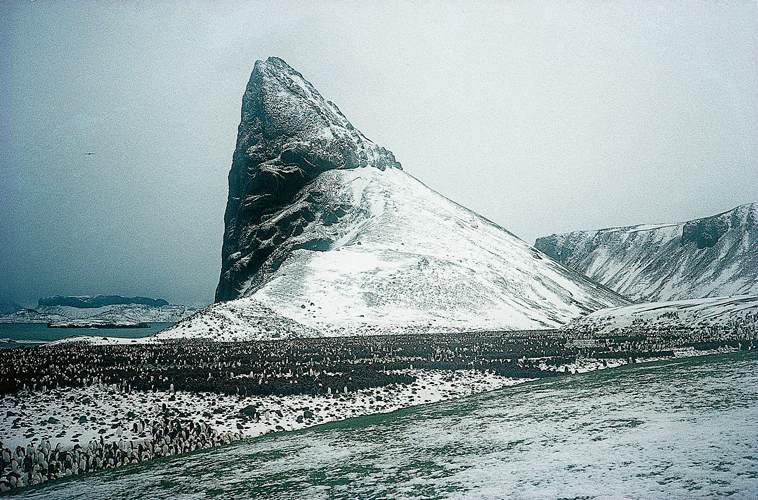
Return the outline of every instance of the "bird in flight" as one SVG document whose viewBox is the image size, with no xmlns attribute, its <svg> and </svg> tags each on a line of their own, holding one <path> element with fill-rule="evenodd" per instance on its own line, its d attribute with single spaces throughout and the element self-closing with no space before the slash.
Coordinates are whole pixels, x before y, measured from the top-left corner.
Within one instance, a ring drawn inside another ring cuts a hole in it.
<svg viewBox="0 0 758 500">
<path fill-rule="evenodd" d="M 86 152 L 85 155 L 93 155 L 96 153 L 92 152 Z"/>
</svg>

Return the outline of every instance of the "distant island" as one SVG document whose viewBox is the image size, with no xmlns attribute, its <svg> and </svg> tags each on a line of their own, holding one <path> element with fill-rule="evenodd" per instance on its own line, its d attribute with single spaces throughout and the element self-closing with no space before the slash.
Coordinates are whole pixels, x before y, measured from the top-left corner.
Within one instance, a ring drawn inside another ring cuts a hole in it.
<svg viewBox="0 0 758 500">
<path fill-rule="evenodd" d="M 132 304 L 146 305 L 152 307 L 160 307 L 168 305 L 168 301 L 161 299 L 154 299 L 146 297 L 125 297 L 117 295 L 76 296 L 63 296 L 58 295 L 49 297 L 40 298 L 38 302 L 38 308 L 57 306 L 67 306 L 79 308 L 97 308 L 111 305 Z"/>
<path fill-rule="evenodd" d="M 56 321 L 48 323 L 47 328 L 91 328 L 98 329 L 143 328 L 150 328 L 150 324 L 143 322 L 111 321 L 96 319 L 69 319 L 71 320 Z"/>
<path fill-rule="evenodd" d="M 117 295 L 67 296 L 56 295 L 40 298 L 36 309 L 27 309 L 15 303 L 0 304 L 0 324 L 44 323 L 56 328 L 134 328 L 141 323 L 174 323 L 193 314 L 198 309 L 182 305 L 170 304 L 166 300 L 138 296 L 128 297 Z M 93 324 L 75 323 L 67 325 L 73 321 L 89 321 Z"/>
</svg>

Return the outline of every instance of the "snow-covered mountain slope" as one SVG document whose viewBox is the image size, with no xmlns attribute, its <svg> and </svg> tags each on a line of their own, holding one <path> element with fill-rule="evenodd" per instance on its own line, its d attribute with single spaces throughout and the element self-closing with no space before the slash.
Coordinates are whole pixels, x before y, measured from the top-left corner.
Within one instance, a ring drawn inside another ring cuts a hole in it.
<svg viewBox="0 0 758 500">
<path fill-rule="evenodd" d="M 316 192 L 331 200 L 313 213 L 319 221 L 337 206 L 345 213 L 332 224 L 308 223 L 293 242 L 321 241 L 323 248 L 296 247 L 263 285 L 243 284 L 243 293 L 281 316 L 323 335 L 363 334 L 414 331 L 457 331 L 487 329 L 522 329 L 554 327 L 579 314 L 610 305 L 622 304 L 626 301 L 561 266 L 496 225 L 437 194 L 401 170 L 366 168 L 327 171 L 303 190 L 299 198 L 304 204 Z M 190 323 L 196 321 L 199 329 L 210 328 L 208 316 L 250 308 L 248 299 L 217 304 L 173 328 L 192 330 Z M 226 328 L 256 331 L 256 320 L 248 324 L 236 320 Z M 274 217 L 274 221 L 302 210 L 301 203 L 295 203 Z"/>
<path fill-rule="evenodd" d="M 65 317 L 57 314 L 44 314 L 32 309 L 27 309 L 23 308 L 20 310 L 6 314 L 0 315 L 0 324 L 11 324 L 34 323 L 48 323 L 52 321 L 61 321 L 66 319 Z"/>
<path fill-rule="evenodd" d="M 158 333 L 150 339 L 161 340 L 183 338 L 202 338 L 220 342 L 281 339 L 293 337 L 315 337 L 320 336 L 318 332 L 300 323 L 280 315 L 251 298 L 244 298 L 222 303 L 217 303 L 200 310 L 196 314 L 182 320 L 175 325 Z"/>
<path fill-rule="evenodd" d="M 758 294 L 758 202 L 740 206 L 718 215 L 683 223 L 606 229 L 595 231 L 581 231 L 538 238 L 535 246 L 561 263 L 586 275 L 592 279 L 636 301 L 654 301 L 747 294 Z"/>
<path fill-rule="evenodd" d="M 364 138 L 296 72 L 278 59 L 257 63 L 243 102 L 243 121 L 230 177 L 222 272 L 216 299 L 239 299 L 215 304 L 161 334 L 165 336 L 196 336 L 216 338 L 269 338 L 265 332 L 275 330 L 281 337 L 296 324 L 297 335 L 340 335 L 411 332 L 550 328 L 595 309 L 628 303 L 624 298 L 561 266 L 495 224 L 437 194 L 394 164 L 393 155 Z M 250 102 L 269 103 L 276 115 L 271 119 L 265 106 L 246 113 Z M 273 120 L 280 125 L 252 135 L 248 131 Z M 345 160 L 325 163 L 323 150 Z M 295 141 L 302 147 L 297 154 L 285 154 Z M 251 154 L 266 150 L 268 156 L 249 158 Z M 270 175 L 269 161 L 278 172 Z M 259 313 L 266 307 L 271 314 Z"/>
<path fill-rule="evenodd" d="M 713 297 L 697 299 L 637 304 L 600 310 L 583 317 L 575 319 L 563 326 L 562 330 L 584 334 L 605 335 L 616 331 L 620 334 L 628 334 L 638 331 L 648 335 L 652 332 L 664 330 L 698 330 L 708 334 L 706 338 L 713 339 L 718 337 L 711 329 L 741 329 L 754 332 L 758 329 L 758 296 L 750 295 L 729 297 Z"/>
</svg>

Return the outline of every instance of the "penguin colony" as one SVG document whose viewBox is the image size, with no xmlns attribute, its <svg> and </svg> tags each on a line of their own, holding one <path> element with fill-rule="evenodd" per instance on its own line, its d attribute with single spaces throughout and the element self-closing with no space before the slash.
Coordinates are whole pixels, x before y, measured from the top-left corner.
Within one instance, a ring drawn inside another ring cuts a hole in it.
<svg viewBox="0 0 758 500">
<path fill-rule="evenodd" d="M 181 421 L 165 419 L 151 422 L 153 439 L 135 444 L 130 441 L 106 442 L 102 437 L 98 440 L 93 440 L 84 448 L 77 444 L 70 450 L 63 450 L 59 442 L 54 449 L 48 440 L 35 446 L 29 445 L 25 448 L 20 446 L 13 450 L 3 447 L 1 441 L 2 455 L 0 459 L 0 466 L 3 472 L 0 478 L 0 492 L 4 493 L 12 489 L 44 483 L 50 480 L 132 464 L 151 459 L 191 452 L 196 450 L 226 445 L 243 438 L 240 433 L 228 433 L 220 434 L 204 423 L 197 424 L 193 422 L 183 425 Z M 141 422 L 134 427 L 145 424 Z"/>
<path fill-rule="evenodd" d="M 503 376 L 527 378 L 555 375 L 539 368 L 539 360 L 552 359 L 554 366 L 572 362 L 581 351 L 577 348 L 569 348 L 562 337 L 544 331 L 532 332 L 430 334 L 296 339 L 223 343 L 198 340 L 173 340 L 150 344 L 92 345 L 85 342 L 69 342 L 22 349 L 7 349 L 0 351 L 0 394 L 8 394 L 23 390 L 44 390 L 63 387 L 83 387 L 96 384 L 115 385 L 121 390 L 138 391 L 173 390 L 247 396 L 256 395 L 326 394 L 337 389 L 350 391 L 399 383 L 410 383 L 414 379 L 396 372 L 412 365 L 419 368 L 452 370 L 472 368 L 492 370 Z"/>
<path fill-rule="evenodd" d="M 588 357 L 604 360 L 630 360 L 673 356 L 672 349 L 681 347 L 747 349 L 756 348 L 755 334 L 747 338 L 727 336 L 716 342 L 704 342 L 681 330 L 599 338 L 545 330 L 530 332 L 494 332 L 296 339 L 225 343 L 191 340 L 97 346 L 86 342 L 68 342 L 32 347 L 0 350 L 0 394 L 20 394 L 27 391 L 110 385 L 123 392 L 188 391 L 243 396 L 308 394 L 330 396 L 369 388 L 413 383 L 415 378 L 407 373 L 407 368 L 447 370 L 472 369 L 514 378 L 533 378 L 558 375 L 579 358 Z M 93 439 L 85 448 L 77 444 L 71 450 L 51 446 L 49 440 L 13 450 L 0 445 L 0 492 L 59 478 L 227 444 L 243 438 L 243 433 L 219 433 L 208 424 L 192 420 L 200 415 L 177 415 L 163 404 L 161 420 L 130 422 L 131 431 L 145 438 L 140 441 Z M 256 408 L 251 407 L 244 418 L 261 420 Z M 143 431 L 150 429 L 151 438 Z"/>
<path fill-rule="evenodd" d="M 346 387 L 348 391 L 411 382 L 412 378 L 396 373 L 412 364 L 418 368 L 451 370 L 472 368 L 493 371 L 499 375 L 517 378 L 534 378 L 554 375 L 557 367 L 572 363 L 579 357 L 618 359 L 673 356 L 673 348 L 715 349 L 721 346 L 748 349 L 758 341 L 755 332 L 722 336 L 717 342 L 691 338 L 690 332 L 678 330 L 649 332 L 633 332 L 629 335 L 612 334 L 603 338 L 557 331 L 537 331 L 399 335 L 292 339 L 271 341 L 230 342 L 226 343 L 197 340 L 171 340 L 158 343 L 143 343 L 112 345 L 93 345 L 86 342 L 68 342 L 35 347 L 0 350 L 0 394 L 10 394 L 22 390 L 43 390 L 62 387 L 83 387 L 96 384 L 116 385 L 123 390 L 153 391 L 158 390 L 176 390 L 248 396 L 259 395 L 323 394 Z M 590 349 L 574 339 L 592 339 Z"/>
</svg>

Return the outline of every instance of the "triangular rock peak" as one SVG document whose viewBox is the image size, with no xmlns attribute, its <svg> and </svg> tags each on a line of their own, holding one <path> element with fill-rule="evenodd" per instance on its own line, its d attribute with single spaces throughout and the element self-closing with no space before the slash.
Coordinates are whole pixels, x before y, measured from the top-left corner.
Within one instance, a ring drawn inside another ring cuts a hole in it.
<svg viewBox="0 0 758 500">
<path fill-rule="evenodd" d="M 242 121 L 231 171 L 221 278 L 217 292 L 217 303 L 167 331 L 163 336 L 201 336 L 227 340 L 312 335 L 335 335 L 551 328 L 589 311 L 629 303 L 624 298 L 553 261 L 497 225 L 439 195 L 403 171 L 390 152 L 374 144 L 353 127 L 334 105 L 324 100 L 304 78 L 278 58 L 257 62 L 243 99 Z"/>
<path fill-rule="evenodd" d="M 226 229 L 224 234 L 222 272 L 215 301 L 231 300 L 250 288 L 250 279 L 257 285 L 274 271 L 296 245 L 323 247 L 324 242 L 306 242 L 294 239 L 315 214 L 304 211 L 284 219 L 272 220 L 275 215 L 295 202 L 299 191 L 327 170 L 373 167 L 383 170 L 387 168 L 401 168 L 392 153 L 376 145 L 356 130 L 333 103 L 326 101 L 310 83 L 281 59 L 271 57 L 266 62 L 260 61 L 256 63 L 243 98 L 241 122 L 239 126 L 237 144 L 229 177 L 229 194 L 225 218 Z"/>
</svg>

